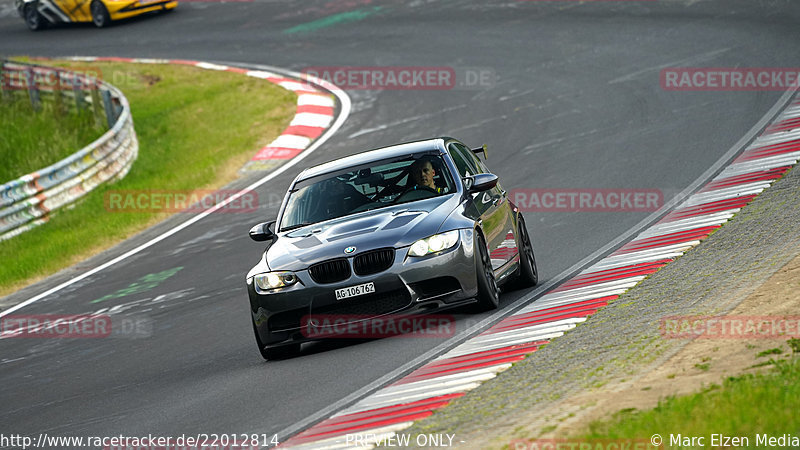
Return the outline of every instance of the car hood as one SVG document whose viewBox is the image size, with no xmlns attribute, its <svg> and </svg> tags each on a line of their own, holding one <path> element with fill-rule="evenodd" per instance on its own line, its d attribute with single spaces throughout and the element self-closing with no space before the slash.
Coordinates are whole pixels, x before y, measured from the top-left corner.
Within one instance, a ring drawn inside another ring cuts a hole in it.
<svg viewBox="0 0 800 450">
<path fill-rule="evenodd" d="M 448 195 L 356 214 L 312 225 L 280 234 L 277 240 L 266 251 L 265 258 L 270 270 L 302 270 L 315 263 L 334 258 L 349 256 L 343 249 L 352 246 L 356 248 L 351 255 L 378 248 L 393 247 L 397 248 L 409 246 L 417 240 L 438 233 L 441 225 L 458 204 L 459 200 L 458 195 Z"/>
</svg>

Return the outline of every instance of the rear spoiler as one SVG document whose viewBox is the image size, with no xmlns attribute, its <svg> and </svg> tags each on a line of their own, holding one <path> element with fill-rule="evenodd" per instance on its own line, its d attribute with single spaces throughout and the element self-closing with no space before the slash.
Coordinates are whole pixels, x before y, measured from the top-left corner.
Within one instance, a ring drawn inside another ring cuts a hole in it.
<svg viewBox="0 0 800 450">
<path fill-rule="evenodd" d="M 478 148 L 472 149 L 473 154 L 481 154 L 482 152 L 484 160 L 487 160 L 487 146 L 485 143 L 482 147 Z"/>
</svg>

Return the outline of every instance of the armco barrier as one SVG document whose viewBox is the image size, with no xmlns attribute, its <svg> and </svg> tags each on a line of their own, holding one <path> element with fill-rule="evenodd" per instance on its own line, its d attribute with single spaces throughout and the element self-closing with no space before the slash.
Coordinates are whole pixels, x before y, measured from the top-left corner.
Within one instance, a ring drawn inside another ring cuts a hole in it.
<svg viewBox="0 0 800 450">
<path fill-rule="evenodd" d="M 75 201 L 102 183 L 124 177 L 138 154 L 138 144 L 127 99 L 117 88 L 99 80 L 80 74 L 64 70 L 17 62 L 2 62 L 2 74 L 4 97 L 16 91 L 27 91 L 35 108 L 42 99 L 42 94 L 54 96 L 54 101 L 61 102 L 66 98 L 78 108 L 89 104 L 96 113 L 102 108 L 110 129 L 98 139 L 72 155 L 50 166 L 7 183 L 0 186 L 0 241 L 8 239 L 45 222 L 50 212 Z M 42 83 L 42 79 L 58 81 Z"/>
</svg>

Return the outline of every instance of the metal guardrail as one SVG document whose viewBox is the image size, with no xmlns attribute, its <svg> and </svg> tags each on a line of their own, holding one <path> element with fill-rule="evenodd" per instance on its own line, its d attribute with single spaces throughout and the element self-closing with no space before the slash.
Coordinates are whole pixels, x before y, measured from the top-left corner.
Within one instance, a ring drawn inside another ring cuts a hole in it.
<svg viewBox="0 0 800 450">
<path fill-rule="evenodd" d="M 107 83 L 85 75 L 67 70 L 17 62 L 3 61 L 0 65 L 0 76 L 3 100 L 25 91 L 34 108 L 40 109 L 42 102 L 49 101 L 59 108 L 91 109 L 97 121 L 106 120 L 109 130 L 95 141 L 68 157 L 50 166 L 0 185 L 0 241 L 14 237 L 48 220 L 50 212 L 73 202 L 103 183 L 123 178 L 130 169 L 138 154 L 138 144 L 128 102 L 121 91 Z"/>
</svg>

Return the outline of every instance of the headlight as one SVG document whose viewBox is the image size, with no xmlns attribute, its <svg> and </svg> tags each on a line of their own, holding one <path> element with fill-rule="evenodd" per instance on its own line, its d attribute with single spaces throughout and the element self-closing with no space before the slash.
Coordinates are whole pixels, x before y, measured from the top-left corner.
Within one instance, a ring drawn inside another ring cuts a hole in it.
<svg viewBox="0 0 800 450">
<path fill-rule="evenodd" d="M 443 233 L 434 235 L 424 239 L 419 240 L 412 244 L 409 251 L 409 255 L 419 257 L 438 252 L 451 248 L 457 244 L 459 235 L 459 230 L 454 230 Z"/>
<path fill-rule="evenodd" d="M 298 282 L 297 276 L 291 272 L 269 272 L 254 276 L 254 281 L 257 287 L 263 291 L 290 286 Z"/>
</svg>

